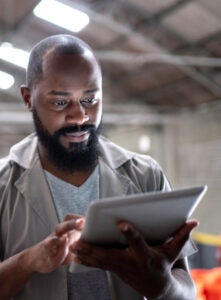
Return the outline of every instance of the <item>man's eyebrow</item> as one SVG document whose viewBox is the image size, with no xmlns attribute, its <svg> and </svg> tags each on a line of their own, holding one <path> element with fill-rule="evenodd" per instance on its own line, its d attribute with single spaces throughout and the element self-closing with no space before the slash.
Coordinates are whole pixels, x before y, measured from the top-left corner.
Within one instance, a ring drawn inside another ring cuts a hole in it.
<svg viewBox="0 0 221 300">
<path fill-rule="evenodd" d="M 72 94 L 70 92 L 66 92 L 62 91 L 51 90 L 48 94 L 48 95 L 63 96 L 69 96 Z"/>
<path fill-rule="evenodd" d="M 93 93 L 101 90 L 99 89 L 101 88 L 95 88 L 93 89 L 92 89 L 84 91 L 84 94 L 88 94 Z"/>
<path fill-rule="evenodd" d="M 48 94 L 48 95 L 63 96 L 70 96 L 73 94 L 70 92 L 61 91 L 51 90 Z M 96 88 L 92 89 L 86 90 L 85 89 L 84 94 L 88 94 L 96 92 L 100 90 L 100 88 Z"/>
</svg>

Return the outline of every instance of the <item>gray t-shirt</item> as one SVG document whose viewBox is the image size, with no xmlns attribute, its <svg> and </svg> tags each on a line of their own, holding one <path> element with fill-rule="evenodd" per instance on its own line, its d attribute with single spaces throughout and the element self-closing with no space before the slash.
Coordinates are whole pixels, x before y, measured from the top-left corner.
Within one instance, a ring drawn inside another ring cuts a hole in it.
<svg viewBox="0 0 221 300">
<path fill-rule="evenodd" d="M 85 215 L 87 207 L 91 202 L 99 199 L 99 166 L 94 171 L 86 181 L 79 187 L 77 187 L 62 180 L 45 171 L 45 173 L 53 198 L 55 207 L 59 221 L 61 222 L 67 213 L 71 213 L 81 215 Z M 72 273 L 68 272 L 67 280 L 68 290 L 68 300 L 109 300 L 110 296 L 106 273 L 101 270 L 93 270 L 93 271 L 77 273 Z"/>
</svg>

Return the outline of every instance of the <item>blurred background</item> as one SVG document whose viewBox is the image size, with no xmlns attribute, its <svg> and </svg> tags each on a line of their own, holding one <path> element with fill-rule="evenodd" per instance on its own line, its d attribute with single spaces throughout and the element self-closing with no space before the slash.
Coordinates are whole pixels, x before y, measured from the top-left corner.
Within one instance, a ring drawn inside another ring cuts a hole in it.
<svg viewBox="0 0 221 300">
<path fill-rule="evenodd" d="M 34 44 L 43 38 L 52 34 L 65 33 L 76 35 L 86 41 L 94 50 L 101 64 L 103 72 L 104 100 L 104 135 L 128 149 L 153 156 L 163 167 L 173 187 L 178 188 L 208 184 L 208 192 L 193 216 L 200 220 L 199 231 L 218 239 L 221 232 L 220 216 L 221 206 L 221 40 L 221 0 L 215 0 L 71 0 L 41 0 L 0 0 L 0 157 L 6 155 L 10 147 L 33 130 L 31 116 L 26 110 L 21 100 L 19 87 L 25 80 L 25 71 L 29 53 Z M 220 264 L 219 241 L 210 245 L 205 259 L 195 262 L 195 266 L 204 267 L 207 260 L 206 268 Z M 200 242 L 207 241 L 204 237 Z M 211 258 L 208 264 L 209 254 Z"/>
</svg>

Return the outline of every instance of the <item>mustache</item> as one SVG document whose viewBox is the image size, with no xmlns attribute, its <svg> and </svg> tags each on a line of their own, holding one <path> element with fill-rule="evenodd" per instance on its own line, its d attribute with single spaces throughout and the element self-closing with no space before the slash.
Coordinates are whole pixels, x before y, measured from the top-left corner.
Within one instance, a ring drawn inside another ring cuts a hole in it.
<svg viewBox="0 0 221 300">
<path fill-rule="evenodd" d="M 65 134 L 78 132 L 85 131 L 96 131 L 96 129 L 95 125 L 86 124 L 84 125 L 79 125 L 71 126 L 59 129 L 59 130 L 55 132 L 54 136 L 57 137 L 58 137 Z"/>
</svg>

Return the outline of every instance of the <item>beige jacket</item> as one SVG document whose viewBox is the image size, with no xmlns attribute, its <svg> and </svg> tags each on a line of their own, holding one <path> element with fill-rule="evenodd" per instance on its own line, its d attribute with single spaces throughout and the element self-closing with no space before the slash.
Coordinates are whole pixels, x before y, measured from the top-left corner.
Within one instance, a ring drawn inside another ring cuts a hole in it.
<svg viewBox="0 0 221 300">
<path fill-rule="evenodd" d="M 3 260 L 36 243 L 48 236 L 54 229 L 58 222 L 50 191 L 40 162 L 37 150 L 37 140 L 36 135 L 32 134 L 11 148 L 9 156 L 0 160 L 0 260 Z M 101 137 L 100 142 L 101 155 L 99 159 L 100 171 L 100 197 L 103 198 L 112 196 L 123 195 L 148 191 L 169 190 L 169 185 L 159 165 L 150 157 L 136 154 L 125 150 L 117 146 Z M 20 294 L 13 298 L 17 300 L 67 300 L 66 267 L 60 267 L 50 274 L 35 274 L 32 278 L 26 285 Z M 113 300 L 138 300 L 143 298 L 128 286 L 124 284 L 114 275 L 108 272 L 111 294 Z"/>
</svg>

